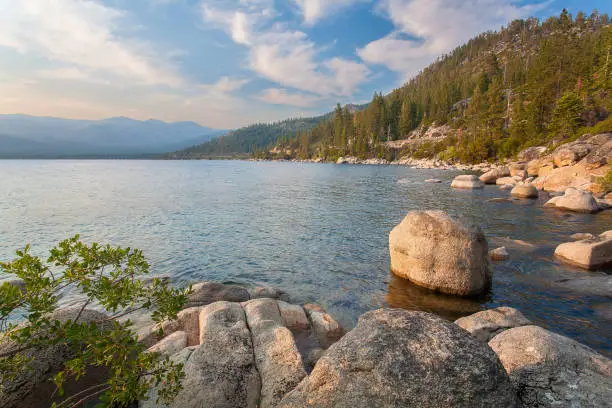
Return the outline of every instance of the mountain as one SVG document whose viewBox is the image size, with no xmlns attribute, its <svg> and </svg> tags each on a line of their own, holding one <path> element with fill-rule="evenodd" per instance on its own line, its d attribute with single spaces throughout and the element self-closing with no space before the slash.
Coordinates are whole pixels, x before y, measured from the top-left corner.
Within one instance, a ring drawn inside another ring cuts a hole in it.
<svg viewBox="0 0 612 408">
<path fill-rule="evenodd" d="M 552 147 L 574 139 L 585 133 L 612 132 L 612 27 L 608 16 L 595 11 L 588 16 L 579 11 L 574 18 L 565 9 L 560 16 L 553 16 L 544 21 L 533 18 L 514 21 L 500 31 L 483 33 L 438 59 L 403 86 L 386 95 L 376 94 L 366 108 L 357 112 L 338 106 L 332 115 L 306 131 L 298 130 L 288 137 L 280 138 L 274 148 L 258 152 L 257 158 L 290 158 L 334 160 L 340 156 L 350 155 L 362 158 L 379 157 L 390 159 L 403 156 L 430 157 L 466 162 L 477 162 L 511 157 L 526 147 L 540 145 Z"/>
<path fill-rule="evenodd" d="M 204 127 L 192 122 L 184 122 L 168 123 L 156 120 L 139 121 L 123 117 L 119 117 L 100 120 L 75 120 L 47 117 L 39 117 L 18 114 L 14 115 L 0 115 L 0 157 L 39 156 L 65 156 L 148 155 L 157 154 L 182 148 L 210 140 L 226 131 Z"/>
<path fill-rule="evenodd" d="M 249 154 L 253 154 L 262 150 L 270 149 L 281 140 L 285 140 L 297 132 L 306 132 L 332 117 L 333 111 L 320 116 L 307 118 L 294 118 L 267 124 L 262 123 L 252 125 L 235 130 L 213 140 L 178 151 L 167 155 L 168 158 L 181 159 L 188 159 L 243 156 Z M 366 108 L 368 104 L 357 105 L 351 104 L 345 107 L 354 113 Z"/>
</svg>

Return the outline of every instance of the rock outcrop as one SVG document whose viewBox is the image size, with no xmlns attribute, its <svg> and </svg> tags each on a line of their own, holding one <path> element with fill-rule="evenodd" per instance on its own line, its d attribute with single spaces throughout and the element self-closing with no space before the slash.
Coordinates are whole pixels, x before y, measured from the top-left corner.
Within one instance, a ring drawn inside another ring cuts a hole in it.
<svg viewBox="0 0 612 408">
<path fill-rule="evenodd" d="M 484 188 L 484 184 L 477 176 L 473 175 L 462 175 L 455 177 L 451 184 L 451 187 L 461 189 L 480 189 Z"/>
<path fill-rule="evenodd" d="M 396 275 L 409 280 L 418 285 L 449 294 L 466 296 L 479 294 L 487 290 L 491 281 L 491 272 L 489 266 L 487 241 L 479 227 L 462 223 L 441 211 L 411 211 L 392 231 L 389 238 L 391 261 L 391 269 Z"/>
<path fill-rule="evenodd" d="M 543 156 L 546 152 L 547 148 L 543 146 L 537 146 L 535 147 L 530 147 L 518 153 L 517 157 L 518 157 L 519 161 L 524 162 L 528 162 L 539 158 Z"/>
<path fill-rule="evenodd" d="M 607 231 L 599 236 L 583 240 L 565 243 L 558 246 L 555 251 L 555 256 L 568 263 L 587 269 L 595 269 L 612 264 L 612 231 Z"/>
<path fill-rule="evenodd" d="M 186 307 L 204 306 L 222 300 L 234 302 L 243 302 L 250 299 L 250 295 L 247 289 L 238 285 L 226 285 L 222 283 L 214 282 L 202 282 L 192 286 L 192 294 L 189 297 Z"/>
<path fill-rule="evenodd" d="M 516 309 L 508 307 L 500 307 L 476 313 L 456 320 L 455 323 L 456 324 L 469 332 L 480 341 L 487 343 L 495 336 L 503 331 L 516 327 L 532 324 L 521 312 Z"/>
<path fill-rule="evenodd" d="M 279 407 L 286 408 L 319 407 L 351 407 L 516 407 L 516 395 L 506 373 L 492 350 L 457 326 L 431 314 L 394 309 L 388 309 L 369 312 L 361 316 L 357 326 L 329 349 L 317 363 L 312 373 L 281 401 Z"/>
<path fill-rule="evenodd" d="M 612 361 L 576 341 L 535 326 L 524 326 L 507 330 L 496 336 L 488 344 L 498 356 L 509 375 L 524 407 L 601 407 L 608 406 L 612 400 Z"/>
</svg>

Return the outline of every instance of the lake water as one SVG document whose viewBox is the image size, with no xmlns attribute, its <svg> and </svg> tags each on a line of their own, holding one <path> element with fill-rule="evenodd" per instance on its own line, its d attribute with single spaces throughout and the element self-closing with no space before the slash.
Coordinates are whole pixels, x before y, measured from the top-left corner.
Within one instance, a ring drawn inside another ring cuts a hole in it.
<svg viewBox="0 0 612 408">
<path fill-rule="evenodd" d="M 432 311 L 450 319 L 500 305 L 517 307 L 535 323 L 578 340 L 608 355 L 612 354 L 612 324 L 609 319 L 610 299 L 567 291 L 555 285 L 554 280 L 593 275 L 604 272 L 588 272 L 563 265 L 553 258 L 554 248 L 577 232 L 599 233 L 612 229 L 612 210 L 595 215 L 567 214 L 542 207 L 543 201 L 528 200 L 502 203 L 487 202 L 491 198 L 509 196 L 492 185 L 481 191 L 452 191 L 450 182 L 457 172 L 433 170 L 416 170 L 398 166 L 343 166 L 315 164 L 225 161 L 0 161 L 0 260 L 11 260 L 15 250 L 31 242 L 34 253 L 47 256 L 47 250 L 58 241 L 78 233 L 86 240 L 135 247 L 144 250 L 155 274 L 172 276 L 175 283 L 208 280 L 277 285 L 287 291 L 295 302 L 319 302 L 350 328 L 366 310 L 387 306 Z M 494 280 L 491 292 L 477 300 L 468 300 L 436 295 L 391 276 L 389 270 L 388 233 L 411 210 L 439 209 L 469 218 L 482 227 L 492 247 L 508 245 L 511 259 L 494 265 Z M 443 184 L 427 184 L 425 178 L 442 178 Z M 512 244 L 517 238 L 533 246 Z"/>
</svg>

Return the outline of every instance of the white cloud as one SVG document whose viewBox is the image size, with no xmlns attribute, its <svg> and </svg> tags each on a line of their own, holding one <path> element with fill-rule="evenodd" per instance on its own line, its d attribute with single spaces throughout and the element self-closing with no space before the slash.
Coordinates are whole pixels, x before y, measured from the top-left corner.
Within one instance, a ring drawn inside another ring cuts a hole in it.
<svg viewBox="0 0 612 408">
<path fill-rule="evenodd" d="M 25 1 L 0 0 L 0 46 L 11 48 L 21 53 L 44 57 L 52 61 L 83 68 L 116 77 L 126 78 L 143 84 L 156 85 L 181 86 L 184 82 L 171 65 L 153 51 L 149 43 L 122 38 L 119 34 L 126 15 L 120 11 L 93 1 L 61 0 L 29 0 Z"/>
<path fill-rule="evenodd" d="M 344 7 L 346 7 L 363 0 L 294 0 L 300 9 L 305 23 L 310 25 L 314 24 L 319 20 L 327 17 Z"/>
<path fill-rule="evenodd" d="M 290 29 L 284 24 L 274 22 L 275 11 L 266 0 L 243 0 L 238 3 L 230 1 L 221 6 L 216 2 L 212 4 L 211 0 L 205 0 L 202 4 L 203 17 L 206 22 L 226 31 L 236 43 L 249 47 L 249 67 L 259 75 L 284 87 L 289 87 L 302 91 L 312 92 L 321 95 L 331 95 L 344 96 L 351 95 L 368 77 L 369 71 L 366 66 L 360 63 L 340 58 L 335 58 L 321 61 L 318 54 L 323 50 L 312 42 L 304 32 Z"/>
<path fill-rule="evenodd" d="M 392 70 L 400 73 L 407 79 L 441 54 L 448 52 L 457 46 L 467 41 L 475 35 L 488 30 L 497 29 L 511 20 L 528 16 L 539 9 L 545 4 L 518 5 L 510 0 L 385 0 L 380 6 L 394 24 L 396 31 L 370 43 L 357 51 L 360 57 L 368 63 L 385 65 Z"/>
<path fill-rule="evenodd" d="M 263 91 L 256 99 L 270 104 L 281 105 L 288 105 L 305 108 L 313 107 L 317 105 L 322 101 L 321 97 L 313 95 L 308 95 L 301 93 L 292 93 L 284 89 L 270 88 Z"/>
</svg>

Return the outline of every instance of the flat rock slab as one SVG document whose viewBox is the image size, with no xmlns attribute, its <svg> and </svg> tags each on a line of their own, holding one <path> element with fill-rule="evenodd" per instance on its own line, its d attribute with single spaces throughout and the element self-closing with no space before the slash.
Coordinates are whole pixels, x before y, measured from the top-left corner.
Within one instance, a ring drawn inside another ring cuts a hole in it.
<svg viewBox="0 0 612 408">
<path fill-rule="evenodd" d="M 501 307 L 480 312 L 461 318 L 455 321 L 456 324 L 469 332 L 479 340 L 487 343 L 498 334 L 505 330 L 532 324 L 521 312 L 516 309 L 508 307 Z"/>
<path fill-rule="evenodd" d="M 537 326 L 524 326 L 505 331 L 494 337 L 488 344 L 495 351 L 509 375 L 524 407 L 609 407 L 612 400 L 612 361 L 581 344 L 568 338 L 551 332 Z"/>
<path fill-rule="evenodd" d="M 356 328 L 327 350 L 317 363 L 312 373 L 281 401 L 279 407 L 286 408 L 316 407 L 320 408 L 397 407 L 516 407 L 516 394 L 504 369 L 491 349 L 457 326 L 431 314 L 394 309 L 371 311 L 362 315 Z"/>
</svg>

